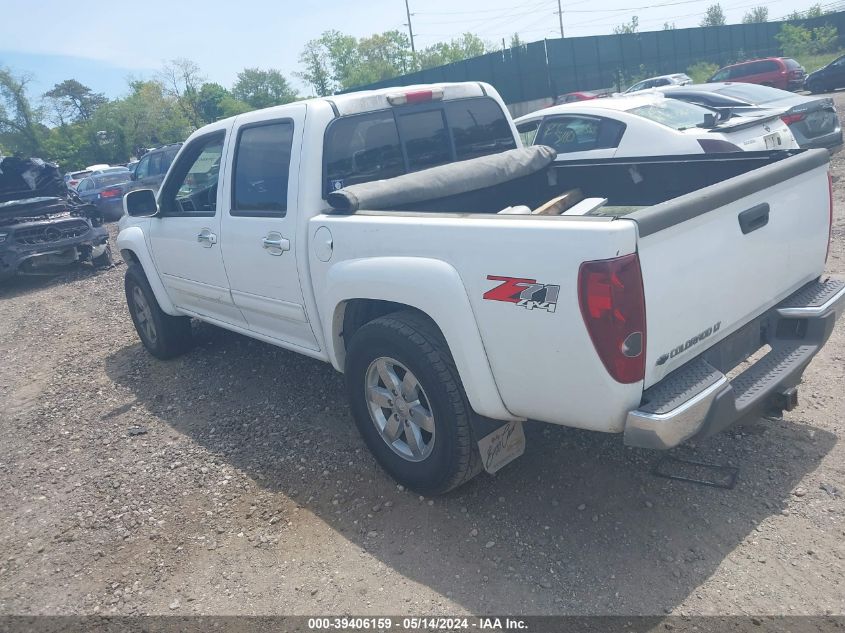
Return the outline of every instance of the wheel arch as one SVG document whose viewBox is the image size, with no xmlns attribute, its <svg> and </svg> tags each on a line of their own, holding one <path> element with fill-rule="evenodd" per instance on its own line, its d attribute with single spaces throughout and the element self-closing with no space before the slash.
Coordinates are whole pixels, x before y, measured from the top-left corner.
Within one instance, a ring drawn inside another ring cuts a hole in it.
<svg viewBox="0 0 845 633">
<path fill-rule="evenodd" d="M 330 363 L 340 371 L 344 370 L 347 346 L 356 330 L 379 316 L 402 310 L 413 310 L 427 317 L 440 331 L 451 353 L 473 410 L 483 416 L 503 420 L 522 420 L 509 412 L 501 399 L 465 288 L 457 271 L 445 262 L 421 258 L 392 257 L 355 260 L 339 263 L 327 272 L 328 303 L 332 308 L 326 312 L 323 324 Z"/>
<path fill-rule="evenodd" d="M 160 279 L 151 256 L 147 247 L 146 241 L 141 227 L 133 226 L 121 230 L 117 239 L 117 246 L 123 259 L 128 265 L 135 264 L 140 265 L 162 311 L 172 316 L 177 316 L 181 315 L 170 299 Z"/>
</svg>

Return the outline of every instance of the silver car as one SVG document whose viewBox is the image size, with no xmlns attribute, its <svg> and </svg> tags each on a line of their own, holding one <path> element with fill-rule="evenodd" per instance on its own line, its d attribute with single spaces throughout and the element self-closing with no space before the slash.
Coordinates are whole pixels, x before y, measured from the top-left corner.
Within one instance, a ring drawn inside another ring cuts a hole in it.
<svg viewBox="0 0 845 633">
<path fill-rule="evenodd" d="M 677 86 L 691 84 L 692 80 L 689 76 L 683 73 L 677 73 L 673 74 L 648 78 L 638 82 L 629 87 L 623 94 L 628 94 L 643 90 L 668 86 Z"/>
<path fill-rule="evenodd" d="M 766 86 L 746 83 L 723 82 L 682 86 L 674 86 L 661 89 L 665 96 L 712 108 L 728 114 L 745 115 L 775 110 L 779 112 L 801 148 L 825 148 L 832 152 L 838 151 L 842 146 L 843 140 L 841 126 L 832 98 L 806 96 Z"/>
</svg>

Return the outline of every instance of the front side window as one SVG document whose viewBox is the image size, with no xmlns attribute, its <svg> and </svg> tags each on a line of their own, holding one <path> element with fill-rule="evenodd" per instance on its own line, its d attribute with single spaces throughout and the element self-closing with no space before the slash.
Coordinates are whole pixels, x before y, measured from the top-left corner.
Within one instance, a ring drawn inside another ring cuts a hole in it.
<svg viewBox="0 0 845 633">
<path fill-rule="evenodd" d="M 717 72 L 711 77 L 710 81 L 716 82 L 720 82 L 727 81 L 731 74 L 731 69 L 722 69 Z M 739 76 L 738 74 L 734 76 Z"/>
<path fill-rule="evenodd" d="M 240 131 L 235 155 L 231 215 L 238 216 L 282 217 L 286 214 L 290 163 L 293 137 L 293 122 L 284 121 L 247 127 Z"/>
<path fill-rule="evenodd" d="M 157 153 L 150 156 L 149 165 L 149 176 L 155 176 L 163 174 L 162 165 L 162 153 Z"/>
<path fill-rule="evenodd" d="M 84 192 L 94 189 L 92 181 L 88 177 L 87 179 L 82 180 L 77 187 L 77 191 Z"/>
<path fill-rule="evenodd" d="M 621 122 L 597 117 L 575 116 L 548 117 L 544 122 L 534 143 L 553 147 L 559 153 L 565 153 L 617 147 L 625 127 Z"/>
<path fill-rule="evenodd" d="M 225 133 L 217 132 L 195 139 L 180 156 L 166 182 L 162 193 L 160 205 L 162 214 L 176 216 L 214 216 L 216 211 L 218 179 Z"/>
<path fill-rule="evenodd" d="M 150 158 L 149 156 L 144 156 L 140 161 L 136 168 L 135 173 L 137 179 L 141 179 L 145 178 L 149 176 Z"/>
</svg>

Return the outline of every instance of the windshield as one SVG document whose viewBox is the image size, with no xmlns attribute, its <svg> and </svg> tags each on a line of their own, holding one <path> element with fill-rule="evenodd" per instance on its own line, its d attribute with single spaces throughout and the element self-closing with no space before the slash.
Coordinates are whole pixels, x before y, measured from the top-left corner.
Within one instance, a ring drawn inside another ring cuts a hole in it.
<svg viewBox="0 0 845 633">
<path fill-rule="evenodd" d="M 758 104 L 776 101 L 789 98 L 793 96 L 792 94 L 778 89 L 760 85 L 752 84 L 732 84 L 734 85 L 725 86 L 714 91 L 716 93 L 744 100 L 750 103 Z"/>
<path fill-rule="evenodd" d="M 704 122 L 705 114 L 713 114 L 712 110 L 690 103 L 673 99 L 665 99 L 631 109 L 627 112 L 680 131 L 695 127 Z"/>
</svg>

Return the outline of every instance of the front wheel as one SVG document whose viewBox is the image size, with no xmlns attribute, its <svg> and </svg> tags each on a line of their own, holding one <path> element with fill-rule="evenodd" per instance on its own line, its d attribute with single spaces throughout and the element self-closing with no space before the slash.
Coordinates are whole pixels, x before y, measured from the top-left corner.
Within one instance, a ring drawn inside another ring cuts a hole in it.
<svg viewBox="0 0 845 633">
<path fill-rule="evenodd" d="M 819 81 L 813 81 L 808 84 L 807 89 L 813 94 L 818 94 L 824 92 L 824 88 Z"/>
<path fill-rule="evenodd" d="M 171 316 L 162 311 L 143 271 L 138 263 L 128 265 L 125 276 L 125 294 L 129 311 L 137 332 L 145 348 L 155 357 L 164 360 L 178 356 L 188 350 L 192 344 L 190 319 L 187 317 Z"/>
<path fill-rule="evenodd" d="M 442 494 L 468 481 L 480 472 L 481 466 L 470 422 L 473 412 L 469 405 L 455 365 L 445 341 L 437 328 L 427 317 L 410 310 L 383 316 L 368 323 L 355 333 L 349 345 L 345 371 L 348 398 L 356 424 L 366 444 L 379 463 L 396 481 L 422 494 Z"/>
</svg>

